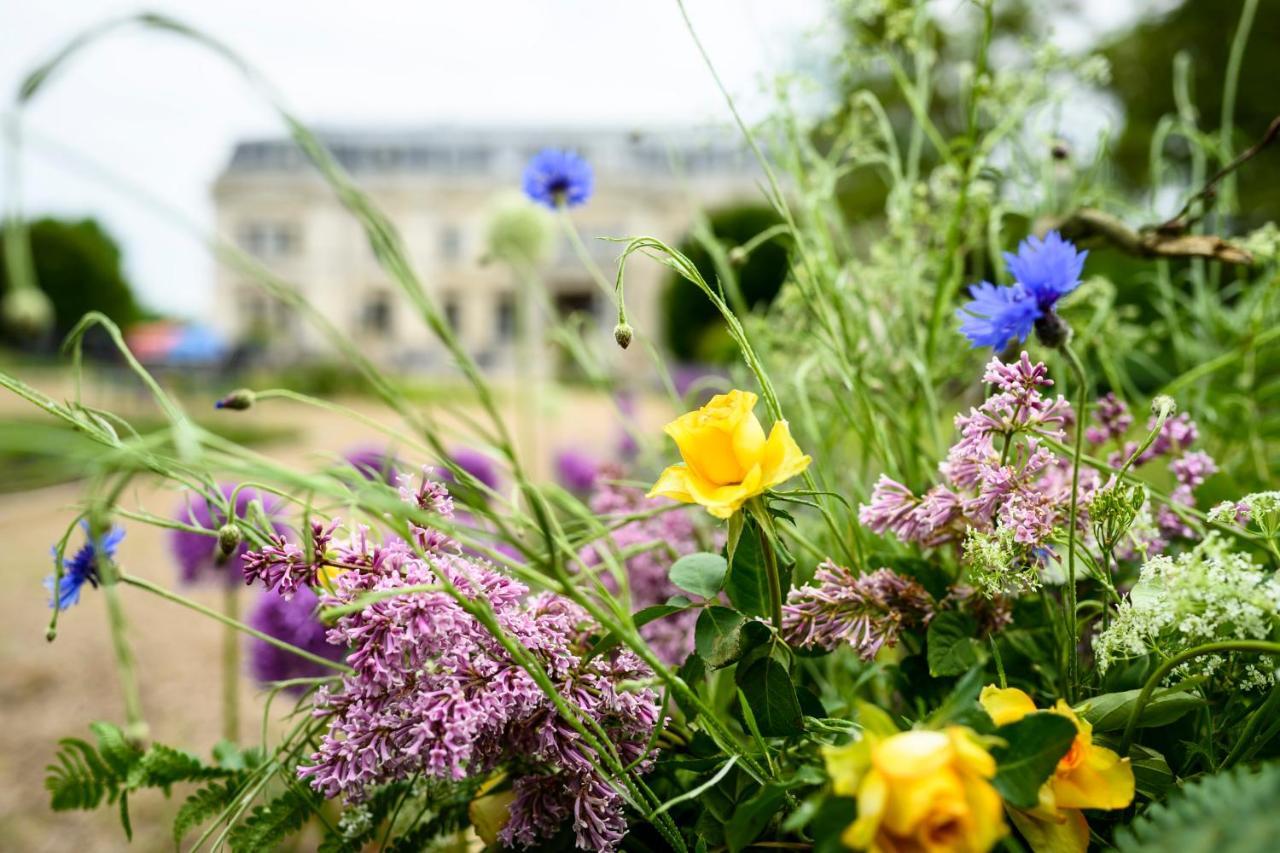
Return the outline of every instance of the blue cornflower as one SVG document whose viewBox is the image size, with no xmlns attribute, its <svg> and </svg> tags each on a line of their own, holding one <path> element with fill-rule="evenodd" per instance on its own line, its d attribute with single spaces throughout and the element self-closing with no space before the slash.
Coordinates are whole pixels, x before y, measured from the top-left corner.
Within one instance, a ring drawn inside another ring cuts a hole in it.
<svg viewBox="0 0 1280 853">
<path fill-rule="evenodd" d="M 999 351 L 1013 339 L 1023 343 L 1040 320 L 1047 320 L 1040 333 L 1041 341 L 1054 346 L 1050 340 L 1066 330 L 1062 323 L 1047 322 L 1056 319 L 1055 304 L 1078 286 L 1087 252 L 1079 251 L 1056 231 L 1051 231 L 1044 238 L 1030 237 L 1021 243 L 1016 254 L 1006 252 L 1004 256 L 1015 282 L 1011 287 L 998 287 L 985 281 L 970 288 L 971 301 L 956 311 L 961 323 L 960 330 L 975 348 L 989 346 Z"/>
<path fill-rule="evenodd" d="M 1077 251 L 1073 243 L 1062 238 L 1058 231 L 1050 231 L 1043 239 L 1032 236 L 1021 242 L 1016 253 L 1003 253 L 1010 273 L 1015 281 L 1025 286 L 1036 298 L 1037 303 L 1042 311 L 1049 311 L 1057 301 L 1079 285 L 1084 263 L 1088 252 Z"/>
<path fill-rule="evenodd" d="M 1041 312 L 1033 295 L 1019 282 L 1010 287 L 1000 287 L 984 281 L 970 288 L 971 301 L 956 313 L 961 322 L 960 330 L 975 348 L 987 346 L 1000 350 L 1014 337 L 1021 343 L 1026 340 Z"/>
<path fill-rule="evenodd" d="M 99 554 L 113 559 L 125 532 L 123 528 L 115 526 L 95 543 L 92 539 L 87 521 L 82 521 L 81 525 L 90 540 L 79 549 L 74 556 L 63 560 L 63 573 L 54 595 L 57 573 L 46 578 L 44 585 L 51 595 L 50 607 L 62 610 L 79 602 L 81 588 L 86 582 L 96 588 L 99 582 Z M 56 545 L 52 550 L 56 561 L 57 551 Z"/>
<path fill-rule="evenodd" d="M 553 209 L 561 205 L 571 207 L 584 203 L 592 194 L 594 183 L 593 170 L 587 161 L 574 152 L 548 148 L 537 153 L 527 165 L 523 175 L 523 190 L 530 199 Z"/>
</svg>

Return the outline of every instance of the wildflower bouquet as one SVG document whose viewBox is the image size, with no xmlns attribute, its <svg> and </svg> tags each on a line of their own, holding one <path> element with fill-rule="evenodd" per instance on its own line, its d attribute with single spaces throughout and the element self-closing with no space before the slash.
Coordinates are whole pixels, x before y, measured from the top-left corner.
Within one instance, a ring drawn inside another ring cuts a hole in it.
<svg viewBox="0 0 1280 853">
<path fill-rule="evenodd" d="M 833 241 L 832 165 L 793 133 L 760 161 L 770 200 L 782 215 L 793 271 L 776 305 L 743 317 L 687 256 L 655 237 L 631 239 L 621 250 L 615 280 L 598 283 L 617 300 L 614 358 L 642 357 L 648 331 L 628 323 L 625 270 L 646 257 L 665 264 L 716 308 L 742 360 L 722 393 L 674 406 L 665 441 L 629 433 L 626 454 L 600 469 L 569 458 L 565 488 L 542 481 L 517 449 L 501 398 L 453 334 L 390 223 L 300 122 L 281 110 L 298 143 L 355 216 L 388 271 L 471 383 L 469 450 L 400 394 L 357 348 L 329 326 L 334 341 L 391 415 L 380 420 L 280 388 L 235 391 L 216 403 L 225 418 L 287 402 L 384 432 L 388 444 L 315 469 L 275 461 L 198 427 L 161 384 L 134 360 L 104 316 L 88 315 L 67 339 L 78 372 L 83 335 L 98 326 L 114 343 L 170 424 L 143 436 L 78 396 L 64 403 L 6 373 L 0 384 L 97 444 L 83 503 L 55 548 L 49 585 L 54 640 L 59 622 L 100 599 L 109 617 L 124 717 L 92 723 L 93 740 L 64 739 L 47 773 L 54 810 L 115 808 L 131 834 L 130 802 L 155 790 L 180 797 L 172 838 L 190 849 L 274 850 L 296 835 L 298 845 L 325 850 L 428 850 L 433 844 L 493 849 L 986 851 L 1264 849 L 1277 827 L 1268 799 L 1280 788 L 1280 495 L 1239 488 L 1251 481 L 1245 459 L 1275 445 L 1236 435 L 1208 390 L 1218 370 L 1261 357 L 1271 331 L 1230 340 L 1220 352 L 1155 386 L 1100 366 L 1105 330 L 1088 319 L 1087 257 L 1062 227 L 1006 243 L 1012 252 L 987 251 L 986 238 L 968 231 L 973 216 L 988 221 L 995 249 L 1005 247 L 1002 213 L 981 199 L 1002 124 L 941 147 L 938 174 L 924 177 L 918 148 L 875 155 L 901 183 L 888 201 L 885 237 L 863 259 Z M 152 741 L 130 648 L 128 608 L 135 595 L 155 596 L 220 623 L 229 631 L 223 670 L 225 739 L 199 754 Z M 576 248 L 570 208 L 591 201 L 590 163 L 572 151 L 535 156 L 523 179 L 530 202 L 550 208 Z M 227 591 L 220 611 L 129 570 L 134 525 L 167 528 L 183 583 L 212 583 Z M 538 220 L 528 209 L 504 213 L 491 234 L 494 253 L 539 299 Z M 243 737 L 236 719 L 239 634 L 250 639 L 250 670 L 265 686 L 262 732 Z M 326 321 L 288 284 L 230 246 L 218 250 L 277 296 L 322 325 Z M 178 495 L 171 516 L 151 512 L 131 499 L 134 485 L 161 483 Z M 607 362 L 569 335 L 566 349 L 611 391 Z M 1243 298 L 1239 326 L 1274 323 L 1274 298 Z M 913 263 L 902 272 L 901 303 L 857 283 Z M 973 115 L 992 113 L 992 79 L 972 84 Z M 1275 293 L 1275 257 L 1259 258 L 1253 286 Z M 950 225 L 938 246 L 911 217 L 941 216 Z M 25 100 L 39 91 L 73 46 L 31 77 Z M 245 584 L 259 597 L 242 621 L 235 590 Z M 1256 369 L 1235 390 L 1260 405 Z M 774 164 L 794 161 L 794 187 L 783 187 Z M 854 117 L 846 142 L 871 159 Z M 894 32 L 927 26 L 926 12 L 897 21 Z M 141 22 L 213 44 L 154 16 Z M 1169 303 L 1171 323 L 1186 321 L 1183 301 Z M 1004 79 L 1006 99 L 1031 98 Z"/>
</svg>

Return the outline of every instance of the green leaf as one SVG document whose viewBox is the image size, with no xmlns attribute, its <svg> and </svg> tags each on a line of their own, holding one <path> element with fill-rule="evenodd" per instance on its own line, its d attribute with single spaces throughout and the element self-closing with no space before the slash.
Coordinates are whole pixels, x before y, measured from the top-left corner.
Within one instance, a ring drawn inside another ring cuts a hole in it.
<svg viewBox="0 0 1280 853">
<path fill-rule="evenodd" d="M 985 651 L 976 640 L 977 626 L 973 617 L 954 611 L 945 611 L 938 614 L 930 621 L 927 633 L 927 658 L 930 675 L 935 677 L 954 676 L 970 670 L 985 656 Z"/>
<path fill-rule="evenodd" d="M 724 589 L 734 607 L 745 614 L 754 616 L 765 617 L 769 615 L 769 596 L 767 579 L 759 537 L 759 529 L 754 522 L 748 520 L 725 579 Z M 785 564 L 780 553 L 779 558 L 780 583 L 784 591 L 790 587 L 791 571 Z"/>
<path fill-rule="evenodd" d="M 1121 730 L 1126 726 L 1141 690 L 1134 690 L 1103 694 L 1089 699 L 1076 706 L 1076 711 L 1093 726 L 1094 730 L 1098 732 Z M 1193 710 L 1204 705 L 1204 700 L 1191 693 L 1176 689 L 1156 690 L 1151 696 L 1138 718 L 1137 727 L 1141 728 L 1165 726 Z"/>
<path fill-rule="evenodd" d="M 706 677 L 706 668 L 705 661 L 695 652 L 691 653 L 677 671 L 677 675 L 695 694 L 699 692 L 699 688 Z M 689 721 L 693 721 L 697 717 L 699 712 L 697 707 L 688 701 L 680 694 L 676 693 L 674 697 L 676 702 Z"/>
<path fill-rule="evenodd" d="M 1153 799 L 1163 798 L 1173 786 L 1175 781 L 1173 773 L 1162 753 L 1138 744 L 1132 744 L 1130 750 L 1130 760 L 1135 779 L 1136 790 L 1143 795 Z"/>
<path fill-rule="evenodd" d="M 711 668 L 721 668 L 738 660 L 742 656 L 741 639 L 741 629 L 746 620 L 743 615 L 729 608 L 717 606 L 710 606 L 703 610 L 697 620 L 695 627 L 695 649 Z"/>
<path fill-rule="evenodd" d="M 719 592 L 724 584 L 728 564 L 724 556 L 712 553 L 700 552 L 683 556 L 672 565 L 669 571 L 669 578 L 674 585 L 687 592 L 709 599 L 714 598 Z"/>
<path fill-rule="evenodd" d="M 737 682 L 748 704 L 762 735 L 766 737 L 781 737 L 801 734 L 804 730 L 802 710 L 790 677 L 782 663 L 767 655 L 737 670 Z"/>
<path fill-rule="evenodd" d="M 1037 805 L 1040 788 L 1053 772 L 1058 762 L 1067 752 L 1077 734 L 1075 724 L 1064 716 L 1049 712 L 1034 712 L 1019 720 L 996 729 L 995 735 L 1005 741 L 1005 745 L 993 748 L 991 752 L 997 763 L 997 771 L 993 784 L 1007 802 L 1019 808 L 1028 809 Z"/>
<path fill-rule="evenodd" d="M 668 603 L 653 605 L 643 609 L 634 614 L 632 618 L 637 628 L 661 618 L 686 609 L 686 605 Z M 587 660 L 611 650 L 620 643 L 620 638 L 615 634 L 610 632 L 598 640 L 588 652 L 586 656 Z"/>
<path fill-rule="evenodd" d="M 928 718 L 928 724 L 932 727 L 939 728 L 948 723 L 969 725 L 973 727 L 971 717 L 977 716 L 986 717 L 977 702 L 985 680 L 985 672 L 981 666 L 975 666 L 959 679 L 942 703 Z"/>
<path fill-rule="evenodd" d="M 726 825 L 725 840 L 731 853 L 736 853 L 744 849 L 757 839 L 768 824 L 778 814 L 786 796 L 786 791 L 782 787 L 771 784 L 763 787 L 751 798 L 737 807 Z"/>
</svg>

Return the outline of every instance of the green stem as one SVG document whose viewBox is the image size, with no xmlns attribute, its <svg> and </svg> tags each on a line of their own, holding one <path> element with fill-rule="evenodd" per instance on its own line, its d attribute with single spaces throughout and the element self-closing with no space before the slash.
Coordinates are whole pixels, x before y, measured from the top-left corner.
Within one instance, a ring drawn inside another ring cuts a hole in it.
<svg viewBox="0 0 1280 853">
<path fill-rule="evenodd" d="M 319 665 L 344 673 L 354 673 L 353 669 L 346 665 L 317 655 L 266 634 L 199 603 L 172 592 L 144 579 L 121 573 L 120 582 L 140 588 L 167 600 L 214 619 L 227 626 Z"/>
<path fill-rule="evenodd" d="M 761 498 L 753 498 L 749 504 L 750 511 L 757 523 L 758 532 L 764 563 L 770 601 L 770 614 L 772 623 L 778 632 L 782 632 L 782 591 L 776 553 L 773 540 L 774 531 L 772 521 Z"/>
<path fill-rule="evenodd" d="M 239 743 L 239 709 L 240 653 L 238 631 L 230 624 L 224 622 L 222 644 L 222 708 L 223 738 L 232 743 Z M 240 606 L 238 585 L 229 582 L 224 584 L 223 595 L 223 613 L 230 622 L 239 622 Z"/>
<path fill-rule="evenodd" d="M 1178 666 L 1201 655 L 1235 651 L 1265 654 L 1280 655 L 1280 643 L 1260 640 L 1241 640 L 1209 643 L 1198 646 L 1183 652 L 1165 661 L 1147 680 L 1133 707 L 1124 731 L 1119 752 L 1123 756 L 1128 754 L 1139 718 L 1151 695 L 1162 680 Z"/>
<path fill-rule="evenodd" d="M 1068 682 L 1068 701 L 1074 702 L 1078 686 L 1078 626 L 1076 608 L 1076 577 L 1075 562 L 1078 533 L 1078 501 L 1080 464 L 1083 451 L 1084 425 L 1087 404 L 1088 386 L 1083 365 L 1068 343 L 1063 343 L 1060 350 L 1073 371 L 1079 386 L 1076 413 L 1074 448 L 1072 456 L 1072 471 L 1068 536 L 1068 566 L 1066 591 L 1067 605 L 1067 630 L 1069 675 Z"/>
<path fill-rule="evenodd" d="M 102 589 L 107 608 L 113 647 L 125 708 L 126 736 L 137 745 L 148 737 L 148 727 L 143 716 L 134 658 L 126 637 L 127 622 L 114 581 L 109 582 L 104 578 Z M 103 559 L 104 566 L 111 561 Z"/>
</svg>

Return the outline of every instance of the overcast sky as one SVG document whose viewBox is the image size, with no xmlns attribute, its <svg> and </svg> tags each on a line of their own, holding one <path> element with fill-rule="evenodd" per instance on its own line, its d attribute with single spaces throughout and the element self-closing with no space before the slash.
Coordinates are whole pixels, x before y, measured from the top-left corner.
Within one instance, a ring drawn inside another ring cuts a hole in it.
<svg viewBox="0 0 1280 853">
<path fill-rule="evenodd" d="M 311 124 L 417 126 L 439 122 L 613 124 L 726 122 L 729 116 L 684 27 L 675 2 L 620 0 L 466 0 L 160 0 L 145 7 L 180 19 L 228 43 L 276 84 L 296 113 Z M 197 318 L 208 302 L 213 263 L 201 246 L 154 211 L 68 165 L 66 154 L 50 155 L 50 144 L 76 152 L 170 205 L 206 228 L 211 219 L 209 187 L 239 137 L 280 132 L 278 123 L 234 72 L 211 55 L 169 35 L 135 29 L 117 33 L 93 47 L 51 83 L 26 115 L 30 134 L 20 192 L 27 212 L 97 216 L 123 243 L 127 270 L 149 307 Z M 756 114 L 765 106 L 760 83 L 820 53 L 826 0 L 688 0 L 691 16 L 728 87 Z M 137 11 L 137 4 L 98 0 L 60 0 L 44 3 L 7 0 L 0 29 L 0 103 L 6 111 L 24 74 L 86 26 Z M 6 202 L 14 191 L 6 174 L 0 193 Z"/>
</svg>

